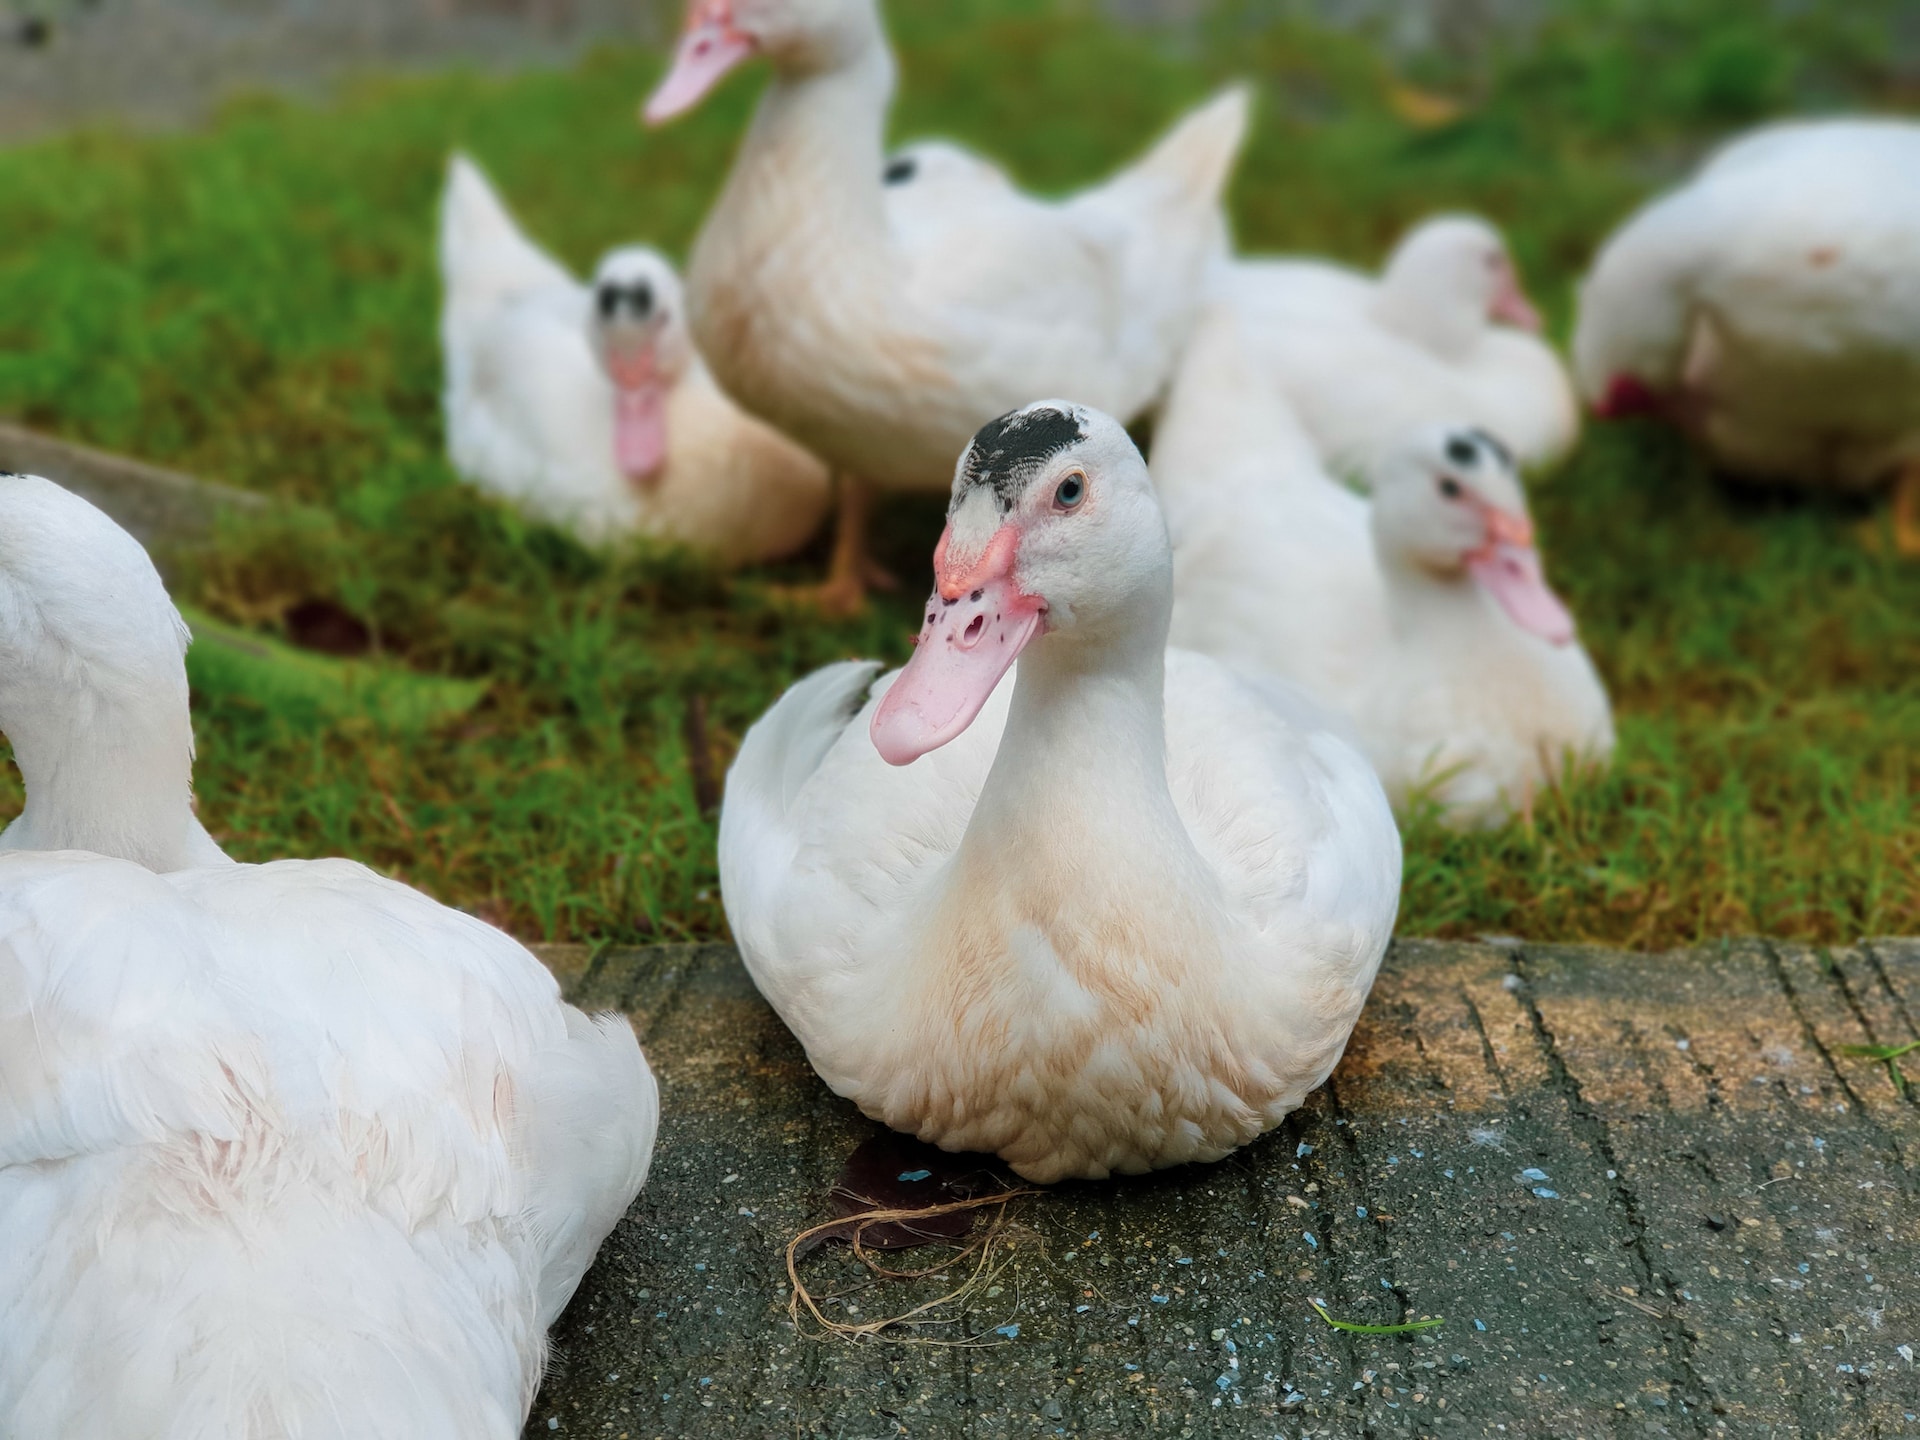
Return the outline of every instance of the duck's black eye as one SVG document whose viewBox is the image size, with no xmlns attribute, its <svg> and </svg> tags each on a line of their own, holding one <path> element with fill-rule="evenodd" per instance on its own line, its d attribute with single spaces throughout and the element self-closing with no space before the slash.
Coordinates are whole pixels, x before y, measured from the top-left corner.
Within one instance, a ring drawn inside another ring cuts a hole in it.
<svg viewBox="0 0 1920 1440">
<path fill-rule="evenodd" d="M 904 184 L 914 179 L 917 172 L 917 161 L 911 156 L 902 156 L 894 159 L 887 164 L 883 173 L 883 181 L 887 186 Z"/>
<path fill-rule="evenodd" d="M 607 285 L 600 288 L 597 293 L 597 307 L 601 316 L 610 319 L 616 312 L 619 302 L 619 291 L 617 286 Z"/>
<path fill-rule="evenodd" d="M 645 320 L 650 314 L 654 305 L 654 294 L 650 283 L 644 280 L 635 284 L 629 291 L 633 306 L 638 317 Z"/>
<path fill-rule="evenodd" d="M 1473 440 L 1465 436 L 1456 435 L 1448 439 L 1445 449 L 1447 457 L 1453 463 L 1470 468 L 1477 463 L 1479 458 L 1479 450 Z"/>
<path fill-rule="evenodd" d="M 1458 500 L 1462 494 L 1462 488 L 1458 481 L 1450 477 L 1441 477 L 1438 482 L 1438 488 L 1441 495 L 1448 500 Z"/>
<path fill-rule="evenodd" d="M 1055 491 L 1054 504 L 1057 509 L 1070 510 L 1077 507 L 1085 498 L 1087 487 L 1085 477 L 1078 472 L 1074 472 L 1062 479 Z"/>
</svg>

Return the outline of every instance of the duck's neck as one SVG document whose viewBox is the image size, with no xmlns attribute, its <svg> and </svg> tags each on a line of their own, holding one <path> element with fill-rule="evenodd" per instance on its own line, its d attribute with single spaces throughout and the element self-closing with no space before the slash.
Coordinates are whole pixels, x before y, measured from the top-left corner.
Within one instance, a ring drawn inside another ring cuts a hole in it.
<svg viewBox="0 0 1920 1440">
<path fill-rule="evenodd" d="M 1020 662 L 1008 719 L 996 757 L 973 813 L 957 862 L 962 876 L 991 877 L 1005 892 L 1031 890 L 1045 912 L 1130 910 L 1146 895 L 1186 881 L 1188 862 L 1197 860 L 1168 788 L 1165 733 L 1165 649 L 1168 614 L 1163 609 L 1156 624 L 1123 627 L 1102 640 L 1059 635 L 1034 644 Z"/>
<path fill-rule="evenodd" d="M 1504 647 L 1515 632 L 1490 596 L 1463 571 L 1440 572 L 1407 558 L 1382 554 L 1379 558 L 1385 584 L 1389 621 L 1404 650 L 1411 654 L 1440 656 L 1462 651 L 1484 652 L 1491 647 Z"/>
<path fill-rule="evenodd" d="M 228 861 L 194 815 L 191 802 L 192 740 L 184 673 L 165 695 L 120 693 L 85 684 L 63 689 L 54 697 L 8 695 L 0 719 L 26 786 L 26 808 L 0 836 L 0 850 L 83 850 L 125 859 L 161 873 Z"/>
<path fill-rule="evenodd" d="M 724 227 L 755 235 L 786 233 L 810 221 L 830 224 L 836 244 L 854 254 L 886 244 L 883 184 L 885 118 L 894 87 L 894 63 L 876 18 L 871 30 L 840 42 L 836 53 L 817 62 L 779 67 L 761 99 L 726 186 L 708 222 L 707 234 Z M 757 219 L 780 228 L 772 233 L 763 229 Z"/>
</svg>

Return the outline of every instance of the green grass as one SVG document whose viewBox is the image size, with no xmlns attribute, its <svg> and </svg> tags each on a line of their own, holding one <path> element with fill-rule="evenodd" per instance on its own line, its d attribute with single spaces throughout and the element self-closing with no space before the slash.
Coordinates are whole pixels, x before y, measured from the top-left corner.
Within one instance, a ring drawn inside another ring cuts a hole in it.
<svg viewBox="0 0 1920 1440">
<path fill-rule="evenodd" d="M 648 135 L 633 120 L 660 57 L 609 50 L 569 72 L 499 79 L 460 74 L 356 84 L 321 108 L 249 99 L 192 135 L 78 134 L 0 154 L 0 415 L 309 503 L 234 532 L 179 585 L 183 597 L 226 622 L 272 633 L 295 603 L 327 598 L 370 624 L 389 671 L 485 682 L 451 706 L 321 704 L 298 675 L 265 683 L 209 656 L 194 663 L 202 814 L 238 857 L 352 853 L 530 937 L 626 939 L 720 934 L 709 794 L 739 734 L 791 678 L 834 657 L 906 654 L 913 595 L 847 625 L 798 618 L 772 602 L 766 573 L 728 581 L 648 547 L 597 557 L 458 488 L 441 458 L 432 213 L 446 150 L 470 147 L 537 233 L 574 266 L 634 237 L 682 252 L 721 174 L 755 86 L 739 79 L 686 124 Z M 1454 837 L 1423 816 L 1409 824 L 1404 931 L 1669 944 L 1755 930 L 1825 941 L 1920 928 L 1914 739 L 1920 735 L 1920 567 L 1885 558 L 1865 511 L 1737 495 L 1661 432 L 1601 430 L 1535 496 L 1551 562 L 1616 697 L 1622 745 L 1613 771 L 1496 833 Z M 891 6 L 904 69 L 898 134 L 947 133 L 985 148 L 1037 187 L 1062 188 L 1104 172 L 1222 79 L 1258 77 L 1261 118 L 1233 197 L 1243 245 L 1321 249 L 1371 264 L 1404 224 L 1436 206 L 1478 208 L 1504 224 L 1537 293 L 1564 332 L 1574 279 L 1608 227 L 1713 139 L 1768 113 L 1910 101 L 1890 61 L 1891 2 L 1835 4 L 1763 23 L 1745 1 L 1575 0 L 1523 41 L 1472 54 L 1423 56 L 1397 78 L 1466 102 L 1457 124 L 1420 130 L 1395 117 L 1386 63 L 1371 43 L 1227 4 L 1175 39 L 1115 29 L 1068 6 Z M 885 555 L 905 574 L 924 577 L 939 507 L 905 503 L 885 517 Z"/>
</svg>

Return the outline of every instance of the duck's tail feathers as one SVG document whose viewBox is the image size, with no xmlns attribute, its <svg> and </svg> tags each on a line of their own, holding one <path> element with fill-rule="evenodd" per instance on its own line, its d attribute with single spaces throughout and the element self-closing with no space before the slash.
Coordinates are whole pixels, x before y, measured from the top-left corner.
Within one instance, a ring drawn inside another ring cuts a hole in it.
<svg viewBox="0 0 1920 1440">
<path fill-rule="evenodd" d="M 1211 208 L 1221 201 L 1250 125 L 1252 97 L 1249 85 L 1238 83 L 1224 89 L 1208 101 L 1181 118 L 1139 161 L 1115 179 L 1113 187 L 1149 186 L 1160 203 L 1185 204 Z"/>
<path fill-rule="evenodd" d="M 440 213 L 440 259 L 449 307 L 486 305 L 527 290 L 575 283 L 567 271 L 525 236 L 484 174 L 468 156 L 456 152 L 450 159 Z"/>
<path fill-rule="evenodd" d="M 589 1016 L 567 1005 L 565 1044 L 543 1053 L 522 1079 L 514 1156 L 529 1184 L 525 1216 L 542 1249 L 540 1327 L 550 1326 L 568 1302 L 601 1245 L 643 1187 L 649 1169 L 660 1118 L 658 1087 L 629 1021 L 619 1013 Z"/>
<path fill-rule="evenodd" d="M 1068 202 L 1087 238 L 1110 258 L 1115 294 L 1126 298 L 1117 322 L 1114 353 L 1130 358 L 1129 372 L 1137 389 L 1124 397 L 1116 413 L 1134 414 L 1154 401 L 1164 387 L 1209 282 L 1228 254 L 1229 238 L 1222 196 L 1249 125 L 1250 91 L 1237 84 L 1182 118 L 1143 158 L 1105 184 Z"/>
</svg>

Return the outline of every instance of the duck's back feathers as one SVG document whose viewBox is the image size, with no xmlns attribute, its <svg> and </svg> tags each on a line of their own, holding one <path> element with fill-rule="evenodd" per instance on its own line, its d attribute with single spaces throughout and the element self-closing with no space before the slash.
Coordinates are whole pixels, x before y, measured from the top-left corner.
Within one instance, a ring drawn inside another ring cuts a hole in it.
<svg viewBox="0 0 1920 1440">
<path fill-rule="evenodd" d="M 468 157 L 457 153 L 450 161 L 441 209 L 440 256 L 450 316 L 478 311 L 506 299 L 540 290 L 577 288 L 577 283 L 567 270 L 527 238 L 485 176 Z"/>
<path fill-rule="evenodd" d="M 97 1437 L 405 1434 L 444 1440 L 516 1436 L 544 1364 L 544 1331 L 643 1178 L 658 1114 L 653 1085 L 629 1026 L 569 1013 L 545 970 L 509 937 L 349 862 L 284 862 L 154 875 L 126 863 L 56 852 L 0 856 L 0 994 L 14 1003 L 0 1025 L 25 1029 L 0 1055 L 11 1103 L 0 1116 L 0 1209 L 9 1219 L 1 1291 L 0 1419 L 8 1433 Z"/>
<path fill-rule="evenodd" d="M 1550 464 L 1568 452 L 1578 434 L 1578 406 L 1571 382 L 1554 349 L 1539 337 L 1501 325 L 1485 325 L 1470 349 L 1459 355 L 1441 355 L 1383 323 L 1374 314 L 1380 283 L 1344 266 L 1314 260 L 1237 260 L 1217 271 L 1212 290 L 1215 302 L 1237 310 L 1250 328 L 1249 357 L 1269 374 L 1331 465 L 1344 476 L 1359 478 L 1393 439 L 1422 424 L 1462 421 L 1478 424 L 1500 437 L 1528 465 Z"/>
<path fill-rule="evenodd" d="M 1583 286 L 1574 350 L 1584 393 L 1598 403 L 1624 378 L 1668 399 L 1724 465 L 1755 478 L 1857 486 L 1876 482 L 1920 449 L 1920 277 L 1911 261 L 1920 240 L 1920 124 L 1894 120 L 1783 122 L 1741 138 L 1718 153 L 1690 183 L 1652 201 L 1608 239 Z"/>
</svg>

